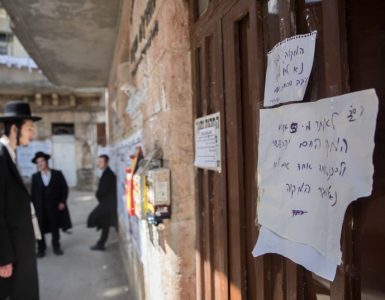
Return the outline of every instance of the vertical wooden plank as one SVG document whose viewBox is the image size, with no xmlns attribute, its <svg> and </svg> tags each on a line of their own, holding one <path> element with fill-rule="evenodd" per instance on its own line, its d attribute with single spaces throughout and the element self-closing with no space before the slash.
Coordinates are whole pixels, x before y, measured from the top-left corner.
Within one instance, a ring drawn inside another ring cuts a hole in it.
<svg viewBox="0 0 385 300">
<path fill-rule="evenodd" d="M 372 195 L 368 198 L 357 201 L 354 205 L 354 217 L 353 272 L 354 283 L 352 298 L 356 299 L 374 297 L 385 299 L 384 283 L 385 277 L 383 270 L 385 269 L 384 251 L 385 247 L 385 220 L 382 215 L 385 210 L 385 167 L 384 163 L 385 143 L 385 133 L 384 129 L 385 123 L 385 87 L 383 83 L 385 64 L 385 57 L 380 49 L 385 49 L 385 40 L 383 36 L 385 29 L 385 25 L 383 13 L 385 9 L 385 2 L 381 0 L 370 1 L 370 6 L 367 1 L 360 0 L 350 3 L 347 7 L 347 24 L 349 40 L 349 64 L 350 82 L 352 91 L 370 88 L 375 88 L 379 99 L 379 109 L 375 137 L 375 144 L 373 160 L 375 170 Z"/>
<path fill-rule="evenodd" d="M 213 299 L 213 284 L 212 261 L 212 214 L 210 198 L 209 196 L 211 187 L 209 177 L 209 170 L 203 170 L 203 206 L 202 206 L 204 213 L 203 218 L 203 227 L 204 253 L 204 275 L 205 287 L 204 291 L 205 299 Z M 209 79 L 209 73 L 210 69 L 207 55 L 209 47 L 207 37 L 203 41 L 201 61 L 203 62 L 201 76 L 202 80 L 201 84 L 202 88 L 202 111 L 203 115 L 208 115 L 210 107 Z"/>
<path fill-rule="evenodd" d="M 298 295 L 298 284 L 294 284 L 292 283 L 297 283 L 300 279 L 298 275 L 298 266 L 294 263 L 289 260 L 287 260 L 286 265 L 286 273 L 285 275 L 287 279 L 286 290 L 286 298 L 289 299 L 297 299 L 299 300 Z"/>
<path fill-rule="evenodd" d="M 257 16 L 257 5 L 255 1 L 245 1 L 238 14 L 243 17 L 236 21 L 239 25 L 240 32 L 239 36 L 240 58 L 241 91 L 242 111 L 242 126 L 244 163 L 244 189 L 245 197 L 243 200 L 243 208 L 245 212 L 245 220 L 243 223 L 245 234 L 245 245 L 244 254 L 246 258 L 247 282 L 246 291 L 247 299 L 257 299 L 257 287 L 263 289 L 258 293 L 264 295 L 264 268 L 261 269 L 261 274 L 257 277 L 257 260 L 252 256 L 251 252 L 257 239 L 257 228 L 255 223 L 256 217 L 257 193 L 257 158 L 259 105 L 259 101 L 262 101 L 264 74 L 261 31 L 259 32 Z M 262 284 L 258 285 L 258 278 Z M 265 299 L 263 295 L 261 299 Z"/>
<path fill-rule="evenodd" d="M 255 295 L 255 286 L 250 283 L 255 281 L 255 274 L 254 261 L 251 254 L 252 247 L 251 242 L 252 237 L 255 230 L 255 225 L 252 220 L 255 208 L 255 203 L 257 198 L 256 193 L 256 187 L 254 179 L 256 168 L 256 151 L 255 146 L 257 145 L 255 125 L 255 114 L 256 114 L 254 102 L 250 101 L 250 90 L 254 87 L 250 83 L 249 65 L 250 61 L 249 48 L 250 38 L 250 17 L 247 5 L 245 8 L 245 15 L 237 21 L 239 28 L 239 54 L 240 60 L 239 64 L 240 74 L 240 83 L 242 114 L 243 153 L 244 157 L 243 165 L 244 191 L 244 199 L 240 199 L 241 205 L 244 212 L 245 219 L 241 223 L 241 230 L 244 230 L 245 245 L 244 254 L 245 258 L 246 276 L 246 299 L 253 299 Z"/>
<path fill-rule="evenodd" d="M 348 91 L 346 83 L 348 74 L 344 68 L 347 64 L 346 50 L 346 41 L 342 41 L 345 35 L 344 5 L 342 0 L 337 1 L 329 0 L 324 0 L 322 12 L 323 16 L 324 45 L 325 69 L 325 95 L 329 97 L 341 94 Z M 350 297 L 352 288 L 351 282 L 347 271 L 352 264 L 352 237 L 353 233 L 351 225 L 353 221 L 352 216 L 352 210 L 348 209 L 345 214 L 344 223 L 342 229 L 342 236 L 341 240 L 343 255 L 342 259 L 343 263 L 337 270 L 335 279 L 331 284 L 331 299 L 353 299 Z"/>
<path fill-rule="evenodd" d="M 217 252 L 216 237 L 218 235 L 217 228 L 219 227 L 216 221 L 216 211 L 217 201 L 216 185 L 215 183 L 217 176 L 216 172 L 210 171 L 206 172 L 208 187 L 205 194 L 207 198 L 209 213 L 207 217 L 208 218 L 207 222 L 209 225 L 210 249 L 209 253 L 210 257 L 210 283 L 209 281 L 211 294 L 209 299 L 216 299 L 216 261 L 216 250 Z M 207 91 L 206 91 L 208 102 L 208 106 L 206 114 L 211 114 L 217 111 L 216 107 L 217 105 L 215 97 L 215 89 L 213 85 L 215 64 L 213 40 L 212 24 L 208 29 L 207 35 L 205 38 L 206 49 L 205 54 L 206 59 L 205 63 L 206 67 L 206 80 L 205 80 Z M 209 282 L 207 278 L 205 282 Z"/>
<path fill-rule="evenodd" d="M 195 181 L 195 188 L 196 202 L 195 206 L 196 212 L 196 228 L 195 232 L 196 236 L 196 249 L 195 253 L 196 261 L 196 290 L 197 300 L 203 300 L 204 283 L 203 262 L 203 250 L 201 230 L 202 222 L 202 216 L 201 211 L 203 194 L 202 196 L 202 171 L 198 169 L 196 172 Z M 201 80 L 200 76 L 201 72 L 200 64 L 200 58 L 201 56 L 199 47 L 195 48 L 192 56 L 192 60 L 193 72 L 192 76 L 194 84 L 194 109 L 193 113 L 195 118 L 201 114 L 201 107 L 200 103 L 201 95 L 201 91 L 200 84 Z"/>
<path fill-rule="evenodd" d="M 224 93 L 223 76 L 223 61 L 222 28 L 220 19 L 213 22 L 213 66 L 212 87 L 214 102 L 213 109 L 215 112 L 219 111 L 221 118 L 221 147 L 222 169 L 221 175 L 217 173 L 214 179 L 214 188 L 213 193 L 215 196 L 214 208 L 215 206 L 214 217 L 215 230 L 214 237 L 214 249 L 215 253 L 214 258 L 215 271 L 214 279 L 215 299 L 220 300 L 228 300 L 228 280 L 227 276 L 228 272 L 228 252 L 227 223 L 227 215 L 226 176 L 227 172 L 226 165 L 225 136 L 226 136 L 225 125 Z"/>
<path fill-rule="evenodd" d="M 203 228 L 204 236 L 204 246 L 205 244 L 204 253 L 204 271 L 205 289 L 204 291 L 205 299 L 214 299 L 213 276 L 213 249 L 212 244 L 213 246 L 212 237 L 213 239 L 212 230 L 212 213 L 211 202 L 209 196 L 211 188 L 210 170 L 203 170 L 203 196 L 204 218 L 203 222 L 204 230 Z"/>
<path fill-rule="evenodd" d="M 243 88 L 244 92 L 247 93 L 247 101 L 243 101 L 244 111 L 249 112 L 246 127 L 249 128 L 246 139 L 250 140 L 252 147 L 247 147 L 250 151 L 245 153 L 247 161 L 246 165 L 248 166 L 245 176 L 248 180 L 246 185 L 246 189 L 250 190 L 249 197 L 246 197 L 245 209 L 246 219 L 246 244 L 245 251 L 247 271 L 247 299 L 257 299 L 257 262 L 251 253 L 257 238 L 257 227 L 255 223 L 256 217 L 257 195 L 257 160 L 258 131 L 259 115 L 258 110 L 261 92 L 261 76 L 263 73 L 263 65 L 257 66 L 258 61 L 264 63 L 261 59 L 263 56 L 261 51 L 262 40 L 258 30 L 259 23 L 257 17 L 257 5 L 256 1 L 247 1 L 245 8 L 248 12 L 247 21 L 243 20 L 242 29 L 243 35 L 242 40 L 247 41 L 242 48 L 243 55 L 247 57 L 247 61 L 241 62 L 244 67 L 245 78 L 241 79 L 246 83 Z"/>
<path fill-rule="evenodd" d="M 323 0 L 323 15 L 324 47 L 325 67 L 325 88 L 326 96 L 329 97 L 343 94 L 342 64 L 341 49 L 342 50 L 340 21 L 340 1 L 332 0 Z"/>
<path fill-rule="evenodd" d="M 282 295 L 277 296 L 277 299 L 297 299 L 301 299 L 299 287 L 302 283 L 302 277 L 300 273 L 300 267 L 292 262 L 288 259 L 285 259 L 283 271 L 285 272 L 284 277 L 282 291 Z M 294 9 L 294 0 L 280 0 L 279 5 L 279 14 L 281 22 L 280 26 L 280 30 L 281 40 L 282 40 L 296 34 L 297 30 L 295 21 L 296 19 L 296 12 Z"/>
<path fill-rule="evenodd" d="M 277 300 L 290 299 L 300 299 L 299 289 L 298 288 L 302 280 L 302 276 L 298 276 L 299 268 L 296 264 L 294 264 L 289 260 L 281 256 L 275 255 L 270 255 L 270 265 L 268 266 L 270 275 L 267 280 L 271 281 L 267 284 L 269 291 L 270 297 Z M 277 16 L 269 15 L 268 7 L 265 7 L 266 21 L 265 36 L 267 39 L 266 44 L 270 46 L 265 51 L 269 51 L 277 42 L 296 34 L 296 13 L 294 9 L 295 1 L 293 0 L 277 0 L 278 7 Z M 273 30 L 275 32 L 279 32 L 279 40 L 274 40 L 278 38 L 277 33 L 275 34 L 270 33 L 269 30 Z"/>
<path fill-rule="evenodd" d="M 292 0 L 278 0 L 278 8 L 279 24 L 280 34 L 281 40 L 282 40 L 296 34 L 295 12 L 294 7 L 294 1 Z"/>
<path fill-rule="evenodd" d="M 255 87 L 251 92 L 251 101 L 255 101 L 256 118 L 255 122 L 256 126 L 256 135 L 259 134 L 259 110 L 262 106 L 263 100 L 265 76 L 264 51 L 265 46 L 263 36 L 263 12 L 264 10 L 262 2 L 252 1 L 250 9 L 250 20 L 252 29 L 250 39 L 250 47 L 251 67 L 249 71 L 251 74 L 249 75 Z M 250 284 L 255 284 L 255 299 L 260 300 L 267 299 L 265 270 L 266 266 L 264 257 L 254 258 L 255 274 L 255 282 L 250 282 Z M 258 237 L 257 220 L 257 198 L 255 201 L 255 210 L 253 207 L 253 214 L 250 219 L 254 222 L 254 232 L 253 236 L 255 242 Z M 257 182 L 257 171 L 254 176 L 254 181 Z M 258 146 L 255 153 L 258 158 Z M 259 141 L 259 135 L 256 140 Z"/>
<path fill-rule="evenodd" d="M 233 10 L 223 18 L 223 35 L 225 70 L 225 98 L 226 120 L 227 135 L 226 142 L 226 149 L 229 157 L 232 157 L 227 161 L 228 179 L 228 213 L 229 254 L 229 275 L 230 285 L 229 292 L 231 300 L 237 300 L 244 299 L 245 291 L 244 257 L 243 242 L 244 238 L 240 220 L 243 220 L 243 211 L 241 205 L 241 201 L 244 197 L 243 185 L 243 158 L 242 147 L 243 143 L 242 136 L 241 120 L 240 93 L 239 54 L 238 49 L 239 34 L 238 29 L 234 21 Z"/>
<path fill-rule="evenodd" d="M 198 15 L 198 0 L 191 0 L 189 4 L 190 12 L 190 23 L 192 24 L 197 21 Z"/>
</svg>

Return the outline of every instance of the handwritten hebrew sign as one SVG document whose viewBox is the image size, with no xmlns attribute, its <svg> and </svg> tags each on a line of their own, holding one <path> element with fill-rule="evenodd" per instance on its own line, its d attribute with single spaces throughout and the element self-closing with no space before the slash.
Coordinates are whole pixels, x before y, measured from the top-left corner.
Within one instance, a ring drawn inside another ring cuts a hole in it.
<svg viewBox="0 0 385 300">
<path fill-rule="evenodd" d="M 197 167 L 214 170 L 221 172 L 221 158 L 220 135 L 220 113 L 215 113 L 195 120 L 195 158 L 194 165 Z"/>
<path fill-rule="evenodd" d="M 262 109 L 260 115 L 260 135 L 258 169 L 258 177 L 260 193 L 260 201 L 258 209 L 258 222 L 283 238 L 312 246 L 333 263 L 340 264 L 341 256 L 339 244 L 342 224 L 345 211 L 349 203 L 358 198 L 370 195 L 372 188 L 374 136 L 378 105 L 378 99 L 374 90 L 366 90 L 332 98 L 328 98 L 315 102 L 300 104 L 293 104 L 274 109 Z"/>
<path fill-rule="evenodd" d="M 277 44 L 268 54 L 268 63 L 267 68 L 264 98 L 264 106 L 268 107 L 287 102 L 294 101 L 299 101 L 303 100 L 313 63 L 314 53 L 315 49 L 316 31 L 308 34 L 293 36 Z"/>
</svg>

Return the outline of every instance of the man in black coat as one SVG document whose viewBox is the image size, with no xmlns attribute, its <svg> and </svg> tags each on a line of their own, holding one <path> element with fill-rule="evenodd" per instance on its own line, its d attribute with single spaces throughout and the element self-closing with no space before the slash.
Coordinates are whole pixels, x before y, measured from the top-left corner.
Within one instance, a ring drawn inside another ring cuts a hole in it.
<svg viewBox="0 0 385 300">
<path fill-rule="evenodd" d="M 52 169 L 49 168 L 48 161 L 51 156 L 43 152 L 37 152 L 31 162 L 37 165 L 39 171 L 33 174 L 31 186 L 31 196 L 36 210 L 36 214 L 38 219 L 40 228 L 42 232 L 42 239 L 38 241 L 38 257 L 45 257 L 46 245 L 44 234 L 46 233 L 52 233 L 52 244 L 53 250 L 56 255 L 62 255 L 63 252 L 60 246 L 60 228 L 64 231 L 72 228 L 69 212 L 66 204 L 68 195 L 68 185 L 61 171 Z"/>
<path fill-rule="evenodd" d="M 10 101 L 5 106 L 4 115 L 0 117 L 0 122 L 3 123 L 2 135 L 0 139 L 0 260 L 0 299 L 21 300 L 39 300 L 38 281 L 35 250 L 35 237 L 39 237 L 40 233 L 38 227 L 33 225 L 33 210 L 30 196 L 15 165 L 15 161 L 16 155 L 15 150 L 18 145 L 24 146 L 28 144 L 35 134 L 33 122 L 42 118 L 32 116 L 28 103 L 20 101 Z"/>
<path fill-rule="evenodd" d="M 108 238 L 109 230 L 111 226 L 117 228 L 117 204 L 116 181 L 116 177 L 112 170 L 108 167 L 109 159 L 108 155 L 100 155 L 97 161 L 97 165 L 99 169 L 103 170 L 96 193 L 96 197 L 99 203 L 95 209 L 91 213 L 88 218 L 87 225 L 89 227 L 96 227 L 98 230 L 101 229 L 101 234 L 100 238 L 95 245 L 91 247 L 91 250 L 105 251 L 105 244 Z"/>
</svg>

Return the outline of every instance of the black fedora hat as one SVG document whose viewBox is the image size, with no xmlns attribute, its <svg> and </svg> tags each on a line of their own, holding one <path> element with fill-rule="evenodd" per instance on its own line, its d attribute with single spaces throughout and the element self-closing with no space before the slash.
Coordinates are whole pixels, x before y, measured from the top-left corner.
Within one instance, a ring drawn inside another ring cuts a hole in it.
<svg viewBox="0 0 385 300">
<path fill-rule="evenodd" d="M 45 153 L 41 151 L 37 152 L 36 151 L 34 158 L 30 161 L 35 164 L 36 164 L 36 160 L 39 158 L 43 157 L 47 161 L 49 160 L 51 156 L 50 155 Z"/>
<path fill-rule="evenodd" d="M 0 122 L 14 121 L 29 120 L 36 121 L 41 120 L 41 117 L 36 116 L 32 116 L 30 107 L 28 103 L 23 101 L 18 100 L 14 101 L 7 102 L 4 108 L 4 113 L 0 118 Z"/>
</svg>

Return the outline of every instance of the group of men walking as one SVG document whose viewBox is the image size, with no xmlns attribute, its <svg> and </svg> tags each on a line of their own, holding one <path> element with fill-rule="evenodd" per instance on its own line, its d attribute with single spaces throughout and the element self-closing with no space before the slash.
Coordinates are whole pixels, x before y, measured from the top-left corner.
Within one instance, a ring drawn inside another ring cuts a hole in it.
<svg viewBox="0 0 385 300">
<path fill-rule="evenodd" d="M 35 135 L 34 123 L 42 118 L 32 115 L 29 104 L 21 101 L 12 101 L 6 104 L 3 116 L 0 116 L 0 123 L 4 123 L 0 137 L 0 300 L 39 300 L 38 278 L 36 257 L 43 258 L 46 254 L 47 246 L 45 240 L 45 234 L 52 233 L 52 251 L 57 255 L 64 255 L 60 243 L 60 229 L 67 231 L 72 227 L 71 220 L 67 204 L 68 192 L 68 185 L 61 171 L 49 168 L 50 155 L 43 152 L 37 152 L 31 161 L 37 165 L 38 171 L 32 177 L 30 194 L 26 188 L 16 166 L 16 147 L 21 146 L 27 146 Z M 103 170 L 96 193 L 96 197 L 99 203 L 88 217 L 87 226 L 102 230 L 100 238 L 90 249 L 104 251 L 110 226 L 117 227 L 116 208 L 116 177 L 108 165 L 109 159 L 107 155 L 101 155 L 97 161 L 97 166 Z M 38 250 L 36 254 L 36 240 Z"/>
</svg>

